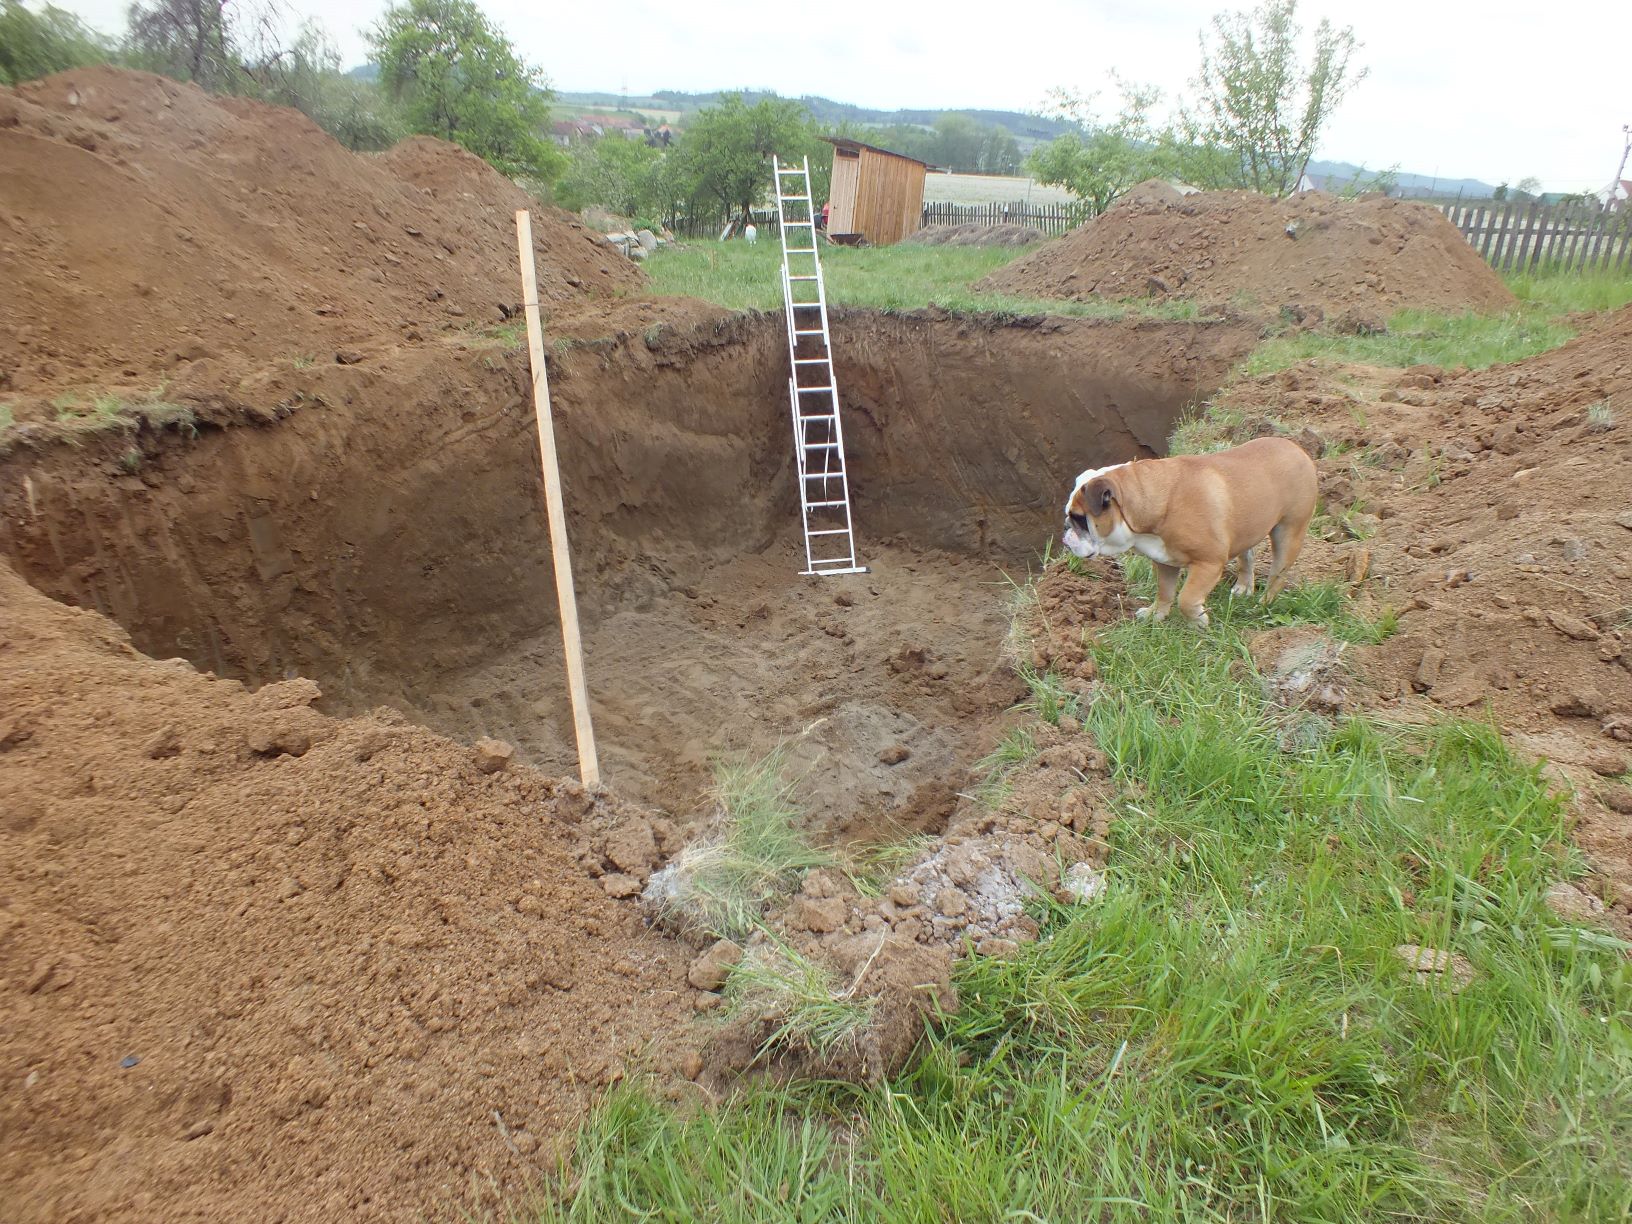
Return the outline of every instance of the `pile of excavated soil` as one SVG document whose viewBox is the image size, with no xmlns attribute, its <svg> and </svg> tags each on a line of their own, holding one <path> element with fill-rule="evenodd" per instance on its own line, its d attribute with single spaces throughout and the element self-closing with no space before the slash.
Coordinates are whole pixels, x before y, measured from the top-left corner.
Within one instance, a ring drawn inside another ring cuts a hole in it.
<svg viewBox="0 0 1632 1224">
<path fill-rule="evenodd" d="M 257 1220 L 418 1219 L 491 1203 L 535 1180 L 589 1096 L 642 1053 L 666 1074 L 686 1058 L 686 950 L 645 932 L 632 904 L 614 902 L 573 858 L 603 824 L 644 831 L 645 851 L 619 852 L 624 869 L 650 869 L 654 834 L 638 813 L 515 765 L 444 740 L 385 711 L 338 723 L 309 709 L 317 686 L 300 679 L 248 692 L 239 684 L 140 656 L 104 617 L 46 600 L 0 563 L 0 1078 L 0 1185 L 7 1220 Z"/>
<path fill-rule="evenodd" d="M 976 283 L 978 289 L 1024 297 L 1074 300 L 1139 298 L 1176 299 L 1269 312 L 1291 306 L 1304 321 L 1324 315 L 1341 325 L 1341 316 L 1378 324 L 1396 309 L 1494 312 L 1513 306 L 1512 295 L 1442 214 L 1427 205 L 1384 199 L 1346 201 L 1315 192 L 1278 200 L 1247 192 L 1198 192 L 1173 200 L 1151 190 L 1129 199 L 1057 241 L 1050 242 Z"/>
<path fill-rule="evenodd" d="M 19 308 L 0 314 L 0 392 L 52 394 L 80 386 L 148 393 L 180 383 L 229 387 L 239 372 L 257 366 L 366 361 L 382 347 L 425 340 L 440 331 L 497 323 L 521 301 L 513 212 L 531 208 L 542 299 L 552 305 L 639 288 L 643 276 L 596 235 L 563 213 L 541 207 L 485 163 L 453 145 L 417 137 L 380 156 L 353 155 L 297 111 L 207 94 L 195 87 L 143 73 L 95 66 L 0 91 L 0 281 Z"/>
<path fill-rule="evenodd" d="M 1446 713 L 1496 719 L 1519 747 L 1567 769 L 1576 783 L 1581 815 L 1576 837 L 1601 873 L 1606 898 L 1622 910 L 1632 909 L 1632 798 L 1624 776 L 1632 764 L 1632 520 L 1625 475 L 1632 467 L 1632 309 L 1627 307 L 1567 345 L 1520 363 L 1461 373 L 1424 366 L 1405 371 L 1307 364 L 1234 388 L 1226 399 L 1249 414 L 1243 433 L 1309 427 L 1305 440 L 1320 451 L 1324 502 L 1334 521 L 1329 542 L 1311 541 L 1301 568 L 1370 579 L 1363 589 L 1400 612 L 1398 633 L 1377 647 L 1352 651 L 1381 700 L 1404 704 L 1426 701 Z"/>
</svg>

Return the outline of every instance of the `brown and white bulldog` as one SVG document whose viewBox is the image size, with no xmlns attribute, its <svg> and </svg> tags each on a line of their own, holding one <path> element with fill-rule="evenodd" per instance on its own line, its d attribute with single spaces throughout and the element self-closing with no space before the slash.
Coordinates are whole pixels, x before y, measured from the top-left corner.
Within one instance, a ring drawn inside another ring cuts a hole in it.
<svg viewBox="0 0 1632 1224">
<path fill-rule="evenodd" d="M 1202 628 L 1209 624 L 1204 602 L 1232 557 L 1239 562 L 1233 594 L 1249 594 L 1254 588 L 1254 550 L 1268 536 L 1274 552 L 1264 602 L 1275 599 L 1302 547 L 1318 495 L 1316 466 L 1303 449 L 1287 439 L 1267 436 L 1218 453 L 1143 460 L 1082 472 L 1066 504 L 1064 544 L 1076 557 L 1115 556 L 1132 549 L 1153 561 L 1158 589 L 1156 603 L 1135 613 L 1139 619 L 1165 620 L 1173 604 L 1182 568 L 1190 572 L 1177 601 L 1182 614 Z"/>
</svg>

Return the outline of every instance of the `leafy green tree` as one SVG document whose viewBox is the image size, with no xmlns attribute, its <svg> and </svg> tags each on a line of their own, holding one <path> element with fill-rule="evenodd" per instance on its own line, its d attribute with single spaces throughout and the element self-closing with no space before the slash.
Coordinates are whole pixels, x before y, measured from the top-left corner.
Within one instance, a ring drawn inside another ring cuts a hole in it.
<svg viewBox="0 0 1632 1224">
<path fill-rule="evenodd" d="M 665 154 L 645 143 L 613 134 L 575 146 L 569 156 L 569 167 L 556 187 L 555 202 L 576 211 L 596 204 L 626 218 L 662 217 L 667 203 L 668 185 L 664 180 Z"/>
<path fill-rule="evenodd" d="M 1231 184 L 1279 197 L 1296 190 L 1325 127 L 1347 92 L 1366 77 L 1366 69 L 1353 70 L 1350 63 L 1358 45 L 1351 27 L 1336 29 L 1324 17 L 1316 27 L 1312 57 L 1307 66 L 1300 62 L 1298 45 L 1301 29 L 1296 20 L 1296 0 L 1267 0 L 1252 12 L 1221 13 L 1212 20 L 1211 45 L 1206 31 L 1201 35 L 1202 64 L 1194 85 L 1198 95 L 1194 107 L 1183 112 L 1180 137 L 1185 146 L 1227 153 Z"/>
<path fill-rule="evenodd" d="M 369 36 L 385 93 L 400 105 L 409 130 L 454 141 L 510 176 L 531 176 L 549 182 L 565 167 L 565 157 L 543 134 L 549 119 L 548 97 L 541 70 L 523 62 L 505 36 L 471 0 L 410 0 L 389 8 Z"/>
<path fill-rule="evenodd" d="M 1118 82 L 1122 95 L 1121 109 L 1113 119 L 1099 122 L 1092 114 L 1092 96 L 1059 89 L 1051 91 L 1049 111 L 1076 123 L 1081 132 L 1068 132 L 1033 150 L 1026 162 L 1027 171 L 1043 183 L 1065 187 L 1088 203 L 1095 213 L 1102 212 L 1124 192 L 1141 181 L 1171 174 L 1177 157 L 1171 140 L 1155 128 L 1150 117 L 1160 95 L 1155 89 Z"/>
<path fill-rule="evenodd" d="M 740 93 L 727 93 L 716 106 L 699 111 L 688 124 L 675 151 L 676 169 L 685 194 L 695 201 L 710 202 L 742 218 L 769 193 L 772 154 L 790 162 L 809 155 L 812 163 L 812 191 L 818 209 L 827 192 L 825 171 L 830 164 L 830 149 L 817 141 L 805 107 L 796 101 L 772 97 L 748 106 Z"/>
<path fill-rule="evenodd" d="M 370 82 L 354 79 L 341 72 L 341 55 L 317 22 L 306 22 L 292 45 L 279 50 L 244 70 L 254 83 L 253 92 L 262 100 L 300 110 L 347 148 L 362 151 L 377 151 L 390 147 L 405 134 L 402 122 L 380 89 Z"/>
<path fill-rule="evenodd" d="M 19 0 L 0 0 L 0 84 L 13 85 L 74 67 L 108 60 L 114 51 L 111 41 L 87 27 L 75 15 L 49 4 L 36 12 L 29 9 Z"/>
</svg>

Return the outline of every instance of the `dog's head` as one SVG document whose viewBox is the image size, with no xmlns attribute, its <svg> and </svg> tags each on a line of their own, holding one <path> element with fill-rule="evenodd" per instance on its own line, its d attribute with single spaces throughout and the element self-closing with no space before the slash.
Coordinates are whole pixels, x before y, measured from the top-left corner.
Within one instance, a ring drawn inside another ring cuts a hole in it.
<svg viewBox="0 0 1632 1224">
<path fill-rule="evenodd" d="M 1128 527 L 1122 514 L 1117 486 L 1117 473 L 1123 464 L 1107 468 L 1093 469 L 1081 474 L 1066 505 L 1063 542 L 1072 553 L 1081 558 L 1119 555 L 1132 547 L 1134 534 Z"/>
</svg>

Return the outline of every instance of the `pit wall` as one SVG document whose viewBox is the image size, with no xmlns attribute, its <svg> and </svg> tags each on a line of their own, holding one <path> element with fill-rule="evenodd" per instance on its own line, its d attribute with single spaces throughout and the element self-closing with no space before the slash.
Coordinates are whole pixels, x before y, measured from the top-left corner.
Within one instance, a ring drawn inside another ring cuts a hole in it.
<svg viewBox="0 0 1632 1224">
<path fill-rule="evenodd" d="M 200 399 L 198 432 L 96 437 L 77 446 L 25 441 L 0 458 L 0 554 L 41 591 L 116 619 L 143 651 L 258 683 L 303 673 L 346 707 L 397 701 L 408 679 L 460 668 L 553 626 L 555 604 L 524 348 L 475 344 L 401 351 L 372 363 L 271 372 L 239 398 Z M 1245 325 L 972 318 L 845 311 L 832 324 L 860 537 L 1025 562 L 1052 534 L 1065 482 L 1080 468 L 1158 451 L 1176 415 L 1219 381 L 1256 339 Z M 551 384 L 581 604 L 586 619 L 685 586 L 700 565 L 798 540 L 781 317 L 724 314 L 702 323 L 551 345 Z"/>
</svg>

